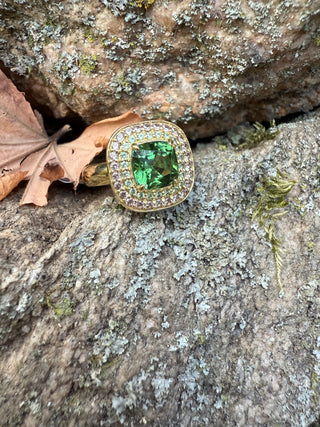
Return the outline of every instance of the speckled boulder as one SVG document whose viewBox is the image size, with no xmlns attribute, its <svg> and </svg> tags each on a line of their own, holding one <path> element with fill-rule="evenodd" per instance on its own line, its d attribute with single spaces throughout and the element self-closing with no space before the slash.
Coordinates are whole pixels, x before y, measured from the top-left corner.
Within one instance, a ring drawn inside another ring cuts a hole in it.
<svg viewBox="0 0 320 427">
<path fill-rule="evenodd" d="M 40 209 L 30 207 L 16 208 L 23 189 L 18 189 L 0 204 L 0 417 L 2 425 L 89 426 L 139 426 L 275 426 L 305 427 L 319 417 L 320 379 L 320 293 L 319 270 L 320 234 L 320 174 L 319 167 L 320 111 L 291 123 L 279 125 L 277 137 L 249 150 L 236 150 L 228 140 L 237 141 L 236 133 L 216 139 L 216 143 L 197 145 L 194 149 L 196 177 L 194 190 L 185 202 L 170 210 L 146 214 L 127 212 L 117 205 L 110 189 L 79 189 L 74 197 L 71 188 L 55 183 L 47 208 Z M 272 249 L 257 218 L 252 220 L 263 177 L 275 174 L 277 168 L 298 182 L 288 195 L 287 214 L 276 218 L 276 233 L 281 241 L 283 293 L 279 292 Z"/>
<path fill-rule="evenodd" d="M 3 1 L 0 11 L 0 58 L 8 72 L 14 72 L 13 78 L 39 108 L 61 118 L 76 112 L 88 122 L 121 113 L 135 106 L 144 118 L 163 118 L 180 123 L 192 138 L 223 131 L 244 120 L 255 121 L 269 120 L 295 112 L 306 111 L 320 104 L 320 3 L 314 0 L 274 1 L 229 0 L 220 1 L 180 0 L 128 0 L 114 1 L 104 0 L 82 1 L 68 0 L 51 2 L 19 0 Z"/>
</svg>

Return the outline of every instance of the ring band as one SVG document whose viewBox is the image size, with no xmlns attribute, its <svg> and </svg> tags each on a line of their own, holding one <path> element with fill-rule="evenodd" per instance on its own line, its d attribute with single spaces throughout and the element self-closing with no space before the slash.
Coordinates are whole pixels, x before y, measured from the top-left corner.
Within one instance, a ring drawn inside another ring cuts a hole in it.
<svg viewBox="0 0 320 427">
<path fill-rule="evenodd" d="M 189 195 L 194 183 L 194 166 L 192 152 L 187 138 L 183 131 L 175 124 L 161 120 L 152 120 L 126 125 L 115 131 L 110 138 L 106 152 L 106 163 L 86 166 L 82 173 L 82 178 L 85 184 L 89 186 L 105 185 L 110 184 L 115 196 L 119 203 L 129 210 L 141 212 L 155 211 L 172 207 L 182 202 Z"/>
</svg>

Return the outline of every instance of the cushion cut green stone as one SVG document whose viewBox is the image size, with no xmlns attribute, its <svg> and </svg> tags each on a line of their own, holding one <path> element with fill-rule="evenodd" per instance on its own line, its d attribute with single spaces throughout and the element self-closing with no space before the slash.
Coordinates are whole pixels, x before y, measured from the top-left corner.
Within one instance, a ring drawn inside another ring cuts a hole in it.
<svg viewBox="0 0 320 427">
<path fill-rule="evenodd" d="M 133 173 L 137 185 L 143 186 L 147 189 L 157 189 L 166 187 L 172 184 L 179 174 L 179 169 L 176 155 L 174 147 L 165 141 L 154 141 L 145 143 L 139 145 L 137 149 L 132 150 L 131 160 Z"/>
</svg>

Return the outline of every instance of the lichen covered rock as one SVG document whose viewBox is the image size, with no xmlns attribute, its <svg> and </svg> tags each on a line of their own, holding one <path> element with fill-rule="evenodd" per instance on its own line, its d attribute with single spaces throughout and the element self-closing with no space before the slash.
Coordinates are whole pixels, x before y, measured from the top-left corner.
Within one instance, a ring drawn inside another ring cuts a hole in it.
<svg viewBox="0 0 320 427">
<path fill-rule="evenodd" d="M 238 0 L 218 1 L 183 0 L 123 1 L 96 0 L 89 2 L 69 0 L 50 2 L 18 0 L 6 0 L 0 11 L 0 58 L 6 68 L 16 73 L 13 77 L 27 93 L 30 99 L 58 118 L 76 113 L 89 122 L 121 113 L 134 106 L 144 118 L 163 118 L 177 122 L 194 138 L 221 132 L 242 121 L 269 120 L 295 112 L 307 111 L 320 104 L 320 32 L 319 2 L 313 0 L 286 2 L 281 0 L 265 1 Z"/>
<path fill-rule="evenodd" d="M 277 137 L 250 149 L 236 149 L 237 134 L 233 132 L 208 144 L 198 144 L 194 149 L 196 177 L 194 190 L 186 201 L 172 209 L 148 214 L 133 213 L 118 207 L 110 189 L 82 190 L 73 198 L 70 189 L 57 187 L 46 209 L 25 207 L 17 212 L 15 205 L 23 189 L 16 191 L 0 204 L 1 235 L 0 252 L 1 280 L 0 415 L 3 425 L 209 425 L 242 426 L 275 425 L 306 426 L 319 416 L 320 335 L 319 326 L 320 175 L 319 165 L 320 116 L 318 112 L 290 123 L 279 125 Z M 277 168 L 297 182 L 287 196 L 287 213 L 277 217 L 275 232 L 281 242 L 283 291 L 278 288 L 273 250 L 258 219 L 252 221 L 265 176 L 276 176 Z"/>
</svg>

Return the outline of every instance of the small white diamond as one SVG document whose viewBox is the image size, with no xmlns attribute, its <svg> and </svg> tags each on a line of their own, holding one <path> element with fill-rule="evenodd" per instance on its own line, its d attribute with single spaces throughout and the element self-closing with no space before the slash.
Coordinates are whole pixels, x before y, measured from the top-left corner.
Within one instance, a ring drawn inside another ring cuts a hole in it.
<svg viewBox="0 0 320 427">
<path fill-rule="evenodd" d="M 139 135 L 144 133 L 144 127 L 142 126 L 140 126 L 135 129 L 136 134 L 137 134 Z"/>
<path fill-rule="evenodd" d="M 184 144 L 182 145 L 181 146 L 181 151 L 184 153 L 189 153 L 188 147 Z"/>
<path fill-rule="evenodd" d="M 110 165 L 110 169 L 113 170 L 119 170 L 119 164 L 116 162 L 112 162 Z"/>
<path fill-rule="evenodd" d="M 121 174 L 117 172 L 113 172 L 112 175 L 113 180 L 115 181 L 119 181 L 121 178 Z"/>
<path fill-rule="evenodd" d="M 124 200 L 125 199 L 130 195 L 125 191 L 121 191 L 119 194 L 119 197 Z"/>
<path fill-rule="evenodd" d="M 121 182 L 117 182 L 119 181 L 115 182 L 114 187 L 115 189 L 119 191 L 120 190 L 122 189 L 122 185 Z"/>
<path fill-rule="evenodd" d="M 147 209 L 152 209 L 154 206 L 153 202 L 150 201 L 144 204 Z"/>
<path fill-rule="evenodd" d="M 117 141 L 113 141 L 112 145 L 112 149 L 115 150 L 119 150 L 120 146 L 120 143 Z"/>
<path fill-rule="evenodd" d="M 134 204 L 135 204 L 136 207 L 141 208 L 145 205 L 144 204 L 143 201 L 139 200 L 136 200 Z"/>
</svg>

